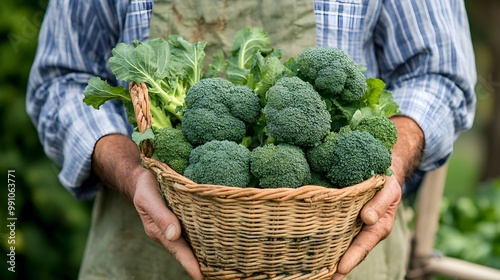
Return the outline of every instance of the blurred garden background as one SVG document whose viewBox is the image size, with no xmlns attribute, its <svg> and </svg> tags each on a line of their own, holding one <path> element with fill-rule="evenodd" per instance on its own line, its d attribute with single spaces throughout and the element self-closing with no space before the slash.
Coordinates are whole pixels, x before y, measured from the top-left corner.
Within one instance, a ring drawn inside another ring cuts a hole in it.
<svg viewBox="0 0 500 280">
<path fill-rule="evenodd" d="M 38 35 L 48 0 L 3 0 L 0 9 L 0 179 L 2 183 L 0 189 L 0 279 L 56 279 L 76 279 L 89 225 L 91 201 L 76 201 L 56 180 L 59 167 L 46 158 L 33 126 L 25 111 L 25 94 L 29 72 L 35 53 Z M 500 36 L 495 27 L 500 25 L 500 2 L 492 0 L 467 0 L 467 5 L 476 55 L 478 74 L 477 95 L 478 99 L 477 114 L 473 128 L 461 136 L 456 144 L 454 153 L 450 159 L 436 247 L 446 255 L 486 265 L 500 269 Z M 16 220 L 15 251 L 16 275 L 8 271 L 7 255 L 10 251 L 9 230 L 5 224 L 7 220 L 7 182 L 8 170 L 14 170 L 15 178 L 15 212 Z"/>
</svg>

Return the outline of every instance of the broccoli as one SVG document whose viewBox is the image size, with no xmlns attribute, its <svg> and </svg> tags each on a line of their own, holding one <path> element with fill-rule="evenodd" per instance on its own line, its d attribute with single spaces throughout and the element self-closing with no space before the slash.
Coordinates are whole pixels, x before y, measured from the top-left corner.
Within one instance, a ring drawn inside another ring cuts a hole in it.
<svg viewBox="0 0 500 280">
<path fill-rule="evenodd" d="M 387 118 L 382 116 L 370 116 L 362 119 L 353 129 L 361 131 L 366 131 L 373 135 L 376 139 L 380 140 L 390 151 L 392 149 L 397 140 L 397 131 L 394 122 Z"/>
<path fill-rule="evenodd" d="M 308 184 L 310 185 L 321 186 L 329 188 L 334 188 L 334 186 L 330 180 L 324 175 L 320 173 L 316 172 L 311 172 L 311 179 L 309 183 Z"/>
<path fill-rule="evenodd" d="M 295 188 L 309 183 L 311 178 L 310 169 L 304 154 L 303 150 L 299 147 L 284 143 L 278 144 L 271 143 L 260 147 L 255 148 L 250 155 L 250 169 L 252 174 L 258 179 L 260 188 L 275 188 L 286 187 Z"/>
<path fill-rule="evenodd" d="M 231 141 L 223 140 L 224 141 L 213 140 L 197 147 L 192 150 L 189 156 L 189 165 L 185 170 L 183 175 L 197 183 L 204 184 L 211 184 L 240 187 L 246 187 L 249 183 L 251 178 L 249 165 L 250 155 L 250 150 L 244 146 Z"/>
<path fill-rule="evenodd" d="M 170 35 L 167 42 L 161 38 L 150 39 L 144 42 L 136 41 L 132 44 L 120 43 L 112 50 L 112 55 L 109 59 L 109 67 L 117 79 L 132 84 L 130 91 L 134 91 L 138 89 L 134 84 L 139 85 L 144 93 L 147 90 L 152 118 L 152 127 L 156 129 L 166 127 L 174 127 L 181 122 L 185 95 L 189 88 L 201 79 L 205 54 L 204 49 L 207 43 L 199 42 L 191 44 L 178 35 Z M 84 102 L 97 109 L 108 100 L 121 100 L 127 109 L 127 115 L 131 124 L 137 123 L 133 114 L 133 106 L 129 91 L 122 86 L 111 86 L 108 82 L 96 77 L 92 77 L 84 91 Z"/>
<path fill-rule="evenodd" d="M 227 140 L 237 142 L 241 142 L 246 133 L 247 125 L 256 122 L 261 112 L 261 109 L 258 97 L 247 87 L 234 85 L 230 82 L 221 78 L 207 78 L 201 80 L 190 88 L 186 95 L 185 100 L 186 109 L 183 114 L 182 125 L 182 130 L 187 139 L 194 145 L 200 145 L 213 140 Z"/>
<path fill-rule="evenodd" d="M 314 87 L 322 96 L 330 97 L 337 97 L 345 101 L 355 101 L 361 98 L 364 94 L 367 88 L 366 79 L 363 72 L 356 62 L 345 52 L 339 49 L 324 47 L 307 48 L 297 56 L 296 60 L 298 76 L 311 83 Z"/>
<path fill-rule="evenodd" d="M 333 132 L 329 132 L 327 136 L 324 138 L 320 144 L 306 151 L 306 157 L 310 166 L 312 171 L 322 173 L 326 173 L 334 163 L 333 153 L 334 149 L 335 141 L 337 133 Z"/>
<path fill-rule="evenodd" d="M 297 77 L 283 77 L 276 82 L 266 93 L 267 102 L 263 110 L 269 135 L 278 141 L 300 146 L 313 146 L 317 144 L 327 135 L 330 130 L 331 124 L 331 117 L 325 103 L 309 83 L 303 81 Z"/>
<path fill-rule="evenodd" d="M 345 130 L 336 136 L 330 152 L 334 163 L 326 173 L 326 177 L 330 179 L 335 186 L 340 187 L 345 187 L 360 183 L 376 174 L 385 174 L 391 164 L 391 153 L 382 142 L 373 137 L 371 134 L 365 131 L 349 130 Z"/>
<path fill-rule="evenodd" d="M 159 160 L 169 165 L 173 169 L 180 174 L 182 175 L 188 164 L 189 155 L 193 147 L 187 140 L 180 129 L 170 127 L 166 127 L 154 131 L 154 136 L 153 141 L 155 149 L 155 154 L 158 159 Z"/>
</svg>

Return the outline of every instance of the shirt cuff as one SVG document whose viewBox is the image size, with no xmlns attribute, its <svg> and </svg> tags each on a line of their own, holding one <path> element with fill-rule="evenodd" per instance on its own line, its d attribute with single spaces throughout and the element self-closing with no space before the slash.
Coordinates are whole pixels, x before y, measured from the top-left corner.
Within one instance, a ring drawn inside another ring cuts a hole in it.
<svg viewBox="0 0 500 280">
<path fill-rule="evenodd" d="M 86 105 L 81 98 L 76 98 L 79 99 L 67 103 L 61 107 L 59 114 L 60 120 L 66 128 L 64 135 L 66 137 L 61 141 L 63 154 L 62 167 L 58 177 L 62 185 L 66 188 L 78 199 L 88 199 L 93 198 L 100 187 L 101 182 L 91 175 L 91 160 L 95 145 L 99 139 L 106 135 L 113 134 L 121 134 L 130 136 L 133 128 L 126 119 L 122 104 L 118 102 L 107 102 L 101 106 L 99 110 Z M 71 120 L 71 123 L 64 124 L 65 119 Z M 77 116 L 72 118 L 67 116 Z"/>
</svg>

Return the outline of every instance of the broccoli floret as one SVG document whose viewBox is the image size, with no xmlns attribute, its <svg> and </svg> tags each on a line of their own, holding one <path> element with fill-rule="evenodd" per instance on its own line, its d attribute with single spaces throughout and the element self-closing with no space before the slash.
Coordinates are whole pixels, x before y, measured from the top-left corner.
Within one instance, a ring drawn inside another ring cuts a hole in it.
<svg viewBox="0 0 500 280">
<path fill-rule="evenodd" d="M 221 141 L 213 140 L 195 148 L 191 152 L 189 156 L 189 165 L 185 170 L 183 175 L 199 184 L 211 184 L 240 187 L 246 187 L 249 183 L 251 178 L 249 165 L 250 155 L 250 151 L 244 146 L 231 141 Z"/>
<path fill-rule="evenodd" d="M 329 188 L 334 188 L 334 186 L 331 181 L 322 174 L 317 172 L 311 172 L 311 179 L 309 183 L 309 185 L 321 186 Z"/>
<path fill-rule="evenodd" d="M 188 140 L 195 145 L 200 145 L 213 140 L 227 140 L 236 142 L 240 142 L 245 135 L 246 130 L 244 122 L 230 115 L 227 110 L 223 105 L 219 104 L 220 105 L 218 109 L 213 109 L 199 108 L 191 110 L 186 110 L 183 115 L 182 130 Z"/>
<path fill-rule="evenodd" d="M 337 97 L 345 101 L 355 101 L 361 98 L 364 94 L 367 88 L 366 79 L 363 72 L 356 62 L 345 52 L 337 48 L 319 47 L 309 48 L 305 50 L 297 56 L 296 62 L 298 69 L 298 75 L 303 79 L 311 83 L 322 96 Z"/>
<path fill-rule="evenodd" d="M 346 130 L 346 131 L 337 135 L 333 144 L 331 152 L 334 164 L 330 168 L 326 175 L 332 182 L 335 186 L 344 187 L 360 183 L 376 174 L 384 174 L 391 165 L 391 154 L 382 142 L 373 137 L 369 132 L 353 130 L 353 131 Z"/>
<path fill-rule="evenodd" d="M 154 132 L 154 139 L 153 141 L 156 155 L 159 160 L 169 165 L 173 169 L 180 174 L 182 174 L 188 165 L 189 155 L 193 147 L 187 140 L 184 136 L 181 130 L 169 127 L 164 127 L 166 128 L 159 129 Z"/>
<path fill-rule="evenodd" d="M 333 147 L 335 144 L 335 139 L 338 133 L 330 132 L 322 141 L 319 145 L 309 149 L 306 153 L 306 157 L 310 166 L 312 171 L 323 173 L 326 173 L 331 167 L 334 163 L 333 152 Z"/>
<path fill-rule="evenodd" d="M 369 132 L 371 134 L 377 139 L 379 140 L 390 150 L 392 149 L 397 140 L 397 130 L 395 124 L 389 119 L 385 117 L 381 116 L 373 116 L 362 119 L 354 128 L 356 130 Z"/>
<path fill-rule="evenodd" d="M 259 186 L 263 188 L 277 188 L 284 187 L 295 188 L 309 183 L 311 178 L 310 170 L 304 153 L 300 147 L 284 143 L 278 144 L 271 143 L 254 149 L 250 155 L 250 168 L 251 172 L 259 181 Z"/>
<path fill-rule="evenodd" d="M 182 130 L 189 141 L 195 145 L 200 145 L 213 140 L 225 140 L 241 142 L 246 132 L 247 124 L 251 124 L 255 122 L 260 115 L 261 109 L 258 97 L 248 88 L 243 86 L 235 86 L 230 82 L 221 78 L 207 78 L 200 81 L 191 87 L 187 93 L 185 98 L 186 108 L 183 114 L 182 125 Z"/>
<path fill-rule="evenodd" d="M 267 102 L 263 110 L 266 120 L 267 128 L 270 135 L 278 141 L 301 146 L 313 146 L 319 143 L 329 132 L 331 125 L 331 117 L 325 103 L 309 83 L 303 81 L 297 77 L 283 77 L 276 82 L 266 93 Z"/>
</svg>

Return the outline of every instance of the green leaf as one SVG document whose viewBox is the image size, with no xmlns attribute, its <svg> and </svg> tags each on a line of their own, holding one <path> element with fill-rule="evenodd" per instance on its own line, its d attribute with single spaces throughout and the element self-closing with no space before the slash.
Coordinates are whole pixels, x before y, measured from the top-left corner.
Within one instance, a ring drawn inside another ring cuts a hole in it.
<svg viewBox="0 0 500 280">
<path fill-rule="evenodd" d="M 120 80 L 128 82 L 145 82 L 149 84 L 162 79 L 166 77 L 168 73 L 168 68 L 170 53 L 168 44 L 163 38 L 155 38 L 145 42 L 135 41 L 133 45 L 123 43 L 119 43 L 112 51 L 113 56 L 109 60 L 110 67 L 114 75 Z"/>
<path fill-rule="evenodd" d="M 261 73 L 261 77 L 260 81 L 256 85 L 255 92 L 260 95 L 265 93 L 268 89 L 274 85 L 276 81 L 285 75 L 292 73 L 281 63 L 277 57 L 272 56 L 265 59 L 265 62 Z"/>
<path fill-rule="evenodd" d="M 147 41 L 144 43 L 150 45 L 155 52 L 156 56 L 156 71 L 154 75 L 156 80 L 160 80 L 168 76 L 168 65 L 169 61 L 170 51 L 167 41 L 161 38 L 155 38 Z"/>
<path fill-rule="evenodd" d="M 393 96 L 391 92 L 386 90 L 383 90 L 380 96 L 379 101 L 380 110 L 384 112 L 385 116 L 388 117 L 398 114 L 400 114 L 399 106 L 394 100 Z"/>
<path fill-rule="evenodd" d="M 188 86 L 195 84 L 201 79 L 203 66 L 205 55 L 204 49 L 207 43 L 203 42 L 197 42 L 193 44 L 185 40 L 180 35 L 170 35 L 168 41 L 170 45 L 171 60 L 170 71 L 187 82 Z"/>
<path fill-rule="evenodd" d="M 226 74 L 226 79 L 232 82 L 233 84 L 238 85 L 246 85 L 248 80 L 248 76 L 251 74 L 250 70 L 243 68 L 233 67 L 230 65 Z"/>
<path fill-rule="evenodd" d="M 269 49 L 270 41 L 268 33 L 263 28 L 244 28 L 236 33 L 231 50 L 231 55 L 227 60 L 227 68 L 226 79 L 238 85 L 247 85 L 248 76 L 252 73 L 251 69 L 258 63 L 255 56 L 258 52 L 262 56 L 281 56 L 281 50 L 277 50 Z M 254 78 L 257 76 L 253 73 Z"/>
<path fill-rule="evenodd" d="M 227 66 L 224 53 L 222 50 L 219 50 L 214 53 L 212 63 L 208 65 L 208 70 L 206 76 L 207 77 L 217 77 L 227 69 Z"/>
<path fill-rule="evenodd" d="M 138 132 L 139 131 L 134 131 L 132 134 L 132 140 L 139 146 L 142 141 L 149 139 L 154 139 L 154 135 L 153 131 L 150 126 L 149 128 L 144 131 L 144 133 Z"/>
<path fill-rule="evenodd" d="M 259 28 L 244 28 L 236 33 L 234 39 L 231 51 L 232 56 L 231 57 L 232 60 L 237 59 L 235 65 L 241 68 L 250 69 L 252 57 L 255 52 L 260 50 L 264 50 L 268 48 L 270 44 L 270 38 L 266 30 Z"/>
<path fill-rule="evenodd" d="M 112 51 L 112 56 L 109 60 L 109 64 L 112 71 L 116 78 L 128 82 L 136 82 L 138 83 L 143 82 L 150 83 L 154 81 L 155 73 L 158 68 L 156 55 L 154 50 L 150 44 L 140 44 L 136 47 L 123 43 L 119 43 Z"/>
<path fill-rule="evenodd" d="M 386 85 L 382 80 L 375 78 L 369 78 L 366 80 L 367 84 L 367 90 L 365 94 L 362 98 L 362 100 L 366 100 L 368 106 L 372 105 L 380 103 L 379 102 L 379 98 L 381 93 L 384 89 Z"/>
<path fill-rule="evenodd" d="M 118 100 L 124 103 L 131 103 L 131 98 L 128 90 L 121 86 L 114 87 L 110 85 L 105 81 L 97 77 L 91 77 L 84 91 L 84 96 L 83 100 L 87 105 L 92 106 L 97 109 L 105 102 L 108 100 Z"/>
</svg>

